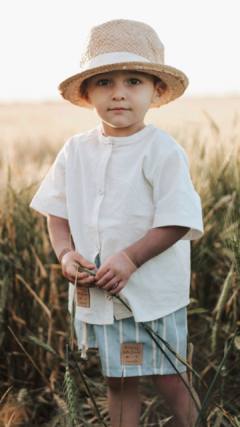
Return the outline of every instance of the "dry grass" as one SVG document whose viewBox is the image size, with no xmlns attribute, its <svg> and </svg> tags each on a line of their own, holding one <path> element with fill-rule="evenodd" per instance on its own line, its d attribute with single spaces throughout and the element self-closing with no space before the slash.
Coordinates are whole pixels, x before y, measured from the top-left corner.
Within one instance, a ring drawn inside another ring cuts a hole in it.
<svg viewBox="0 0 240 427">
<path fill-rule="evenodd" d="M 66 367 L 65 350 L 70 334 L 70 318 L 67 308 L 67 298 L 68 284 L 63 279 L 48 237 L 45 218 L 28 207 L 31 198 L 62 145 L 73 134 L 85 131 L 99 124 L 98 118 L 92 113 L 63 102 L 55 105 L 0 106 L 1 135 L 0 158 L 1 195 L 0 222 L 0 348 L 0 400 L 9 387 L 13 387 L 1 401 L 0 426 L 25 426 L 40 425 L 57 426 L 72 425 L 63 386 Z M 152 123 L 172 134 L 188 153 L 192 179 L 195 187 L 202 199 L 205 233 L 202 238 L 192 243 L 191 303 L 188 307 L 189 338 L 194 347 L 192 365 L 209 387 L 219 367 L 235 329 L 240 326 L 240 280 L 236 266 L 239 261 L 240 163 L 240 99 L 185 99 L 148 112 L 145 123 Z M 206 410 L 207 426 L 230 425 L 230 420 L 221 411 L 217 405 L 221 405 L 236 425 L 240 420 L 239 400 L 240 396 L 240 336 L 239 331 L 211 393 L 211 400 Z M 139 380 L 142 403 L 141 426 L 172 425 L 171 412 L 161 397 L 157 397 L 150 378 L 144 377 Z M 74 352 L 81 370 L 87 377 L 104 422 L 109 425 L 105 380 L 102 375 L 98 351 L 90 350 L 88 362 L 79 358 L 79 351 Z M 86 389 L 69 354 L 68 382 L 72 377 L 74 399 L 79 402 L 78 425 L 101 425 L 93 413 Z M 208 391 L 203 382 L 193 375 L 193 384 L 202 402 Z M 8 325 L 18 339 L 13 338 Z M 231 239 L 235 236 L 235 244 Z M 91 382 L 98 386 L 97 390 Z M 75 350 L 77 344 L 74 338 Z"/>
</svg>

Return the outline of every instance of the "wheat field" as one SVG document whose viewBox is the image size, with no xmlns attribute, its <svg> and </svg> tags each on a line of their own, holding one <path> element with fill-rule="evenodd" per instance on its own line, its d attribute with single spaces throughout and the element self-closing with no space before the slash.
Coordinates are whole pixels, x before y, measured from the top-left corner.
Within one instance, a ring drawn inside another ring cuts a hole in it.
<svg viewBox="0 0 240 427">
<path fill-rule="evenodd" d="M 67 308 L 67 297 L 68 285 L 63 277 L 48 237 L 45 217 L 28 208 L 29 203 L 61 147 L 70 136 L 90 129 L 101 123 L 95 113 L 62 101 L 58 103 L 0 105 L 0 190 L 0 255 L 0 426 L 91 426 L 110 425 L 106 396 L 107 390 L 105 379 L 102 375 L 99 354 L 94 350 L 89 350 L 89 361 L 80 359 L 75 336 L 73 339 L 73 355 L 70 350 L 66 362 L 66 346 L 70 341 L 70 318 Z M 205 235 L 200 239 L 192 242 L 191 302 L 188 307 L 189 350 L 193 349 L 193 354 L 189 351 L 188 362 L 198 375 L 188 368 L 188 375 L 201 400 L 203 421 L 206 426 L 240 426 L 240 256 L 239 233 L 240 193 L 240 98 L 189 98 L 185 97 L 158 109 L 151 109 L 146 115 L 145 124 L 152 123 L 171 134 L 188 154 L 192 181 L 202 201 Z M 142 403 L 140 426 L 171 426 L 174 421 L 169 410 L 161 396 L 157 396 L 149 377 L 141 377 L 140 382 L 140 391 Z M 96 402 L 98 413 L 92 402 Z M 78 368 L 74 361 L 74 356 L 78 363 Z"/>
</svg>

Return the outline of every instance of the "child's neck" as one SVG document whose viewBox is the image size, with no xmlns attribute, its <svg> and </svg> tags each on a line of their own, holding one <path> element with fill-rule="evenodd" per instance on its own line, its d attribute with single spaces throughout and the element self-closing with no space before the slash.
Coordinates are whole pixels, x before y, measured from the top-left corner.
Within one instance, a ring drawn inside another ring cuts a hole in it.
<svg viewBox="0 0 240 427">
<path fill-rule="evenodd" d="M 103 121 L 101 125 L 102 129 L 102 134 L 106 137 L 112 136 L 113 137 L 127 137 L 132 135 L 138 132 L 144 128 L 146 127 L 146 126 L 143 121 L 139 122 L 138 122 L 126 127 L 113 127 L 109 125 L 104 122 Z"/>
</svg>

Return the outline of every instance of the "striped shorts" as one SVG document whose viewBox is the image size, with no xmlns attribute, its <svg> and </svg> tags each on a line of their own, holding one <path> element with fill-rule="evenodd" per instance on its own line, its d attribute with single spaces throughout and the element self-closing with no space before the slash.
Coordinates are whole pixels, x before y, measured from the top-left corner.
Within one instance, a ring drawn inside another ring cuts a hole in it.
<svg viewBox="0 0 240 427">
<path fill-rule="evenodd" d="M 114 323 L 109 325 L 101 325 L 87 324 L 88 330 L 88 348 L 98 348 L 102 365 L 103 375 L 110 377 L 121 377 L 123 372 L 124 377 L 130 376 L 159 375 L 176 374 L 175 370 L 167 358 L 158 347 L 141 324 L 134 321 L 134 317 L 119 320 L 114 319 Z M 186 361 L 187 333 L 187 313 L 186 306 L 162 318 L 144 323 L 150 327 L 156 332 Z M 143 355 L 142 364 L 136 365 L 121 365 L 121 343 L 143 343 Z M 160 346 L 180 373 L 185 372 L 187 367 L 177 358 L 171 352 L 160 339 L 155 337 Z M 78 348 L 81 349 L 82 333 L 82 322 L 75 318 L 75 327 L 78 343 Z"/>
</svg>

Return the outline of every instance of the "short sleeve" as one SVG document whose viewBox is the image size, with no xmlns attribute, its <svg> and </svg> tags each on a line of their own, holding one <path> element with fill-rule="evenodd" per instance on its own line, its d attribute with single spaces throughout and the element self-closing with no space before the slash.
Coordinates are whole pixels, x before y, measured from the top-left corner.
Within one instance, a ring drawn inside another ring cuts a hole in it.
<svg viewBox="0 0 240 427">
<path fill-rule="evenodd" d="M 68 219 L 67 201 L 66 194 L 66 172 L 67 142 L 61 150 L 57 156 L 54 162 L 30 204 L 30 207 L 38 211 L 46 216 L 49 214 L 63 218 Z"/>
<path fill-rule="evenodd" d="M 180 147 L 174 147 L 164 158 L 154 170 L 152 179 L 154 204 L 156 208 L 152 228 L 172 225 L 190 227 L 190 231 L 181 239 L 186 240 L 192 240 L 200 238 L 203 234 L 203 227 L 201 201 L 199 196 L 194 189 L 191 179 L 189 170 L 188 157 L 184 150 Z"/>
</svg>

